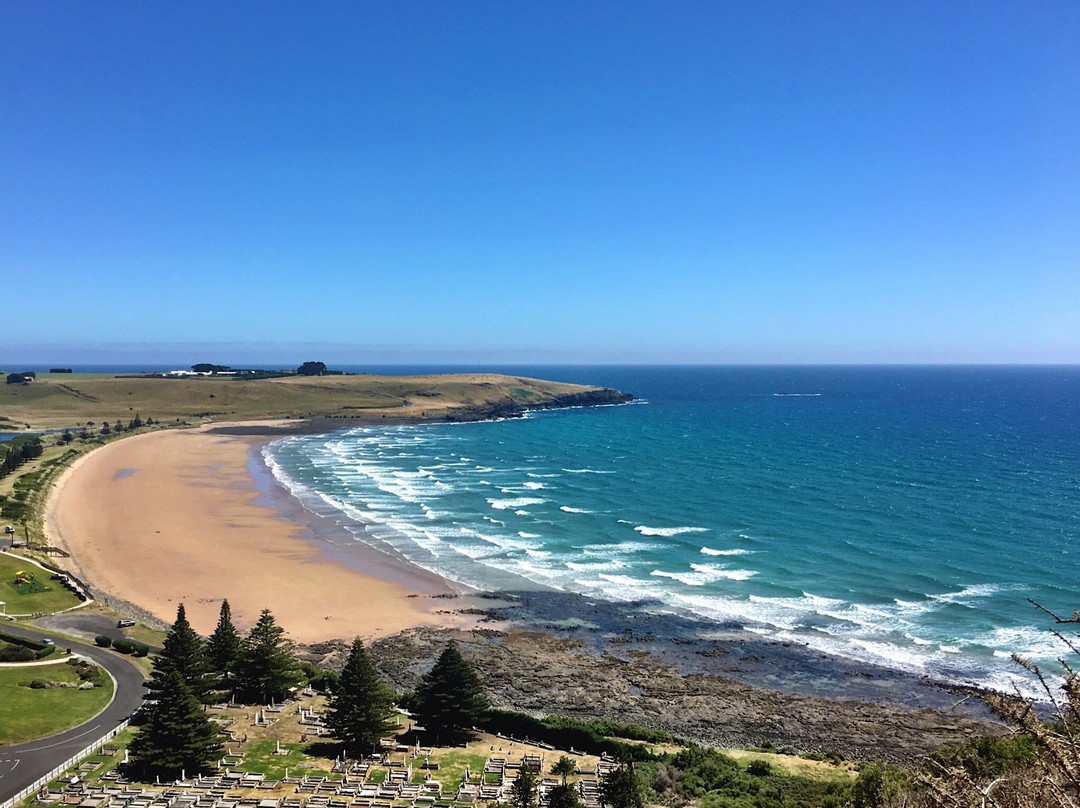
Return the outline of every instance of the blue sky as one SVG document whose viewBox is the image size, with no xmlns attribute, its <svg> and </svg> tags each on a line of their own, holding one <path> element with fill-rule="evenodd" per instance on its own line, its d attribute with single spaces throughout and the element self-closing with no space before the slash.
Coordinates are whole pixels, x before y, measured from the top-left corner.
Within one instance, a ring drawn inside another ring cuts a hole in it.
<svg viewBox="0 0 1080 808">
<path fill-rule="evenodd" d="M 0 0 L 0 289 L 8 305 L 0 361 L 125 361 L 192 352 L 192 361 L 300 361 L 325 355 L 337 361 L 706 362 L 1079 362 L 1080 349 L 1080 5 L 1074 2 L 435 2 L 28 3 Z"/>
</svg>

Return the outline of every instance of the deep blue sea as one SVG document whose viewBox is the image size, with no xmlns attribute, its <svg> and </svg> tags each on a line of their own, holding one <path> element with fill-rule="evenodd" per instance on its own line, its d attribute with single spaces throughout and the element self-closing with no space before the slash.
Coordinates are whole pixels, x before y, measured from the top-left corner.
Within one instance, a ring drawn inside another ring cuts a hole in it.
<svg viewBox="0 0 1080 808">
<path fill-rule="evenodd" d="M 374 542 L 454 581 L 485 589 L 538 585 L 612 599 L 650 601 L 646 608 L 701 616 L 837 654 L 939 678 L 1007 687 L 1017 671 L 1010 652 L 1052 662 L 1061 651 L 1028 597 L 1064 614 L 1080 607 L 1080 368 L 744 367 L 512 367 L 508 373 L 615 387 L 638 395 L 640 402 L 616 407 L 551 411 L 499 422 L 357 428 L 329 435 L 287 437 L 267 445 L 265 459 L 277 477 L 308 507 L 351 528 L 358 541 Z M 429 368 L 377 368 L 377 372 L 422 372 Z"/>
</svg>

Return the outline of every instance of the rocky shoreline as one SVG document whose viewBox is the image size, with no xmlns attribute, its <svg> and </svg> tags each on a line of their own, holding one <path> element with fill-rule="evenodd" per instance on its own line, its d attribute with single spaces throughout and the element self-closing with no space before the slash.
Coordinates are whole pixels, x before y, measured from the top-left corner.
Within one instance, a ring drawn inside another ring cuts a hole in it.
<svg viewBox="0 0 1080 808">
<path fill-rule="evenodd" d="M 473 630 L 418 628 L 373 642 L 371 656 L 386 679 L 398 690 L 410 690 L 451 638 L 458 642 L 480 674 L 495 707 L 538 715 L 557 714 L 581 719 L 606 718 L 662 729 L 693 742 L 724 748 L 756 747 L 768 742 L 781 749 L 801 753 L 838 754 L 847 759 L 912 763 L 942 745 L 963 743 L 973 735 L 1002 731 L 973 692 L 939 685 L 893 671 L 848 662 L 792 644 L 776 642 L 742 630 L 643 612 L 639 605 L 590 602 L 578 596 L 542 591 L 481 596 L 493 607 L 479 609 L 448 599 L 447 607 L 474 614 L 483 610 L 488 622 Z M 338 664 L 344 643 L 328 643 L 306 648 L 310 659 Z M 545 620 L 549 612 L 561 614 L 561 621 Z"/>
</svg>

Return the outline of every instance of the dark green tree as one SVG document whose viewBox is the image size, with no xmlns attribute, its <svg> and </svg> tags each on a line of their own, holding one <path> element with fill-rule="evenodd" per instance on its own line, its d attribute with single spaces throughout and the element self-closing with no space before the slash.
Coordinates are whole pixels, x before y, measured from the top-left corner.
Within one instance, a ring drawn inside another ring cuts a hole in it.
<svg viewBox="0 0 1080 808">
<path fill-rule="evenodd" d="M 292 643 L 285 638 L 283 629 L 277 625 L 269 610 L 264 608 L 258 621 L 243 641 L 236 676 L 236 688 L 243 697 L 263 703 L 284 699 L 290 687 L 296 685 L 300 677 L 300 670 L 294 655 Z"/>
<path fill-rule="evenodd" d="M 183 772 L 190 774 L 210 770 L 223 751 L 218 728 L 209 719 L 198 699 L 190 691 L 178 671 L 168 670 L 162 674 L 155 698 L 145 709 L 145 721 L 129 747 L 135 769 L 145 776 L 162 776 L 173 779 Z"/>
<path fill-rule="evenodd" d="M 562 755 L 558 760 L 551 768 L 551 773 L 561 777 L 561 781 L 562 785 L 566 786 L 568 776 L 573 775 L 577 770 L 577 765 L 575 761 L 566 755 Z"/>
<path fill-rule="evenodd" d="M 319 376 L 324 375 L 327 371 L 327 367 L 324 362 L 311 361 L 303 363 L 296 371 L 298 375 L 311 376 Z"/>
<path fill-rule="evenodd" d="M 378 744 L 379 739 L 390 734 L 398 726 L 393 719 L 393 694 L 381 681 L 364 648 L 362 641 L 358 637 L 353 643 L 337 687 L 331 695 L 326 720 L 335 738 L 342 741 L 347 751 L 361 756 L 370 752 Z"/>
<path fill-rule="evenodd" d="M 511 786 L 510 791 L 511 805 L 515 808 L 537 808 L 537 781 L 534 773 L 530 768 L 522 766 L 517 777 Z"/>
<path fill-rule="evenodd" d="M 548 800 L 548 808 L 582 808 L 583 804 L 576 787 L 565 784 L 560 784 L 550 790 Z"/>
<path fill-rule="evenodd" d="M 218 678 L 219 682 L 227 683 L 234 672 L 240 655 L 241 647 L 241 638 L 231 619 L 231 608 L 226 598 L 222 603 L 219 614 L 219 619 L 214 631 L 208 641 L 208 653 L 211 669 Z"/>
<path fill-rule="evenodd" d="M 488 703 L 478 676 L 458 650 L 456 644 L 452 641 L 439 657 L 430 671 L 423 676 L 415 694 L 414 703 L 417 718 L 429 732 L 435 735 L 437 741 L 444 744 L 460 743 L 471 737 L 471 728 L 479 723 L 488 708 Z"/>
<path fill-rule="evenodd" d="M 209 664 L 205 643 L 188 622 L 184 605 L 182 602 L 177 609 L 177 617 L 165 638 L 160 652 L 155 660 L 153 675 L 148 685 L 151 692 L 161 691 L 166 673 L 173 671 L 178 673 L 192 695 L 201 702 L 206 700 L 210 689 Z"/>
<path fill-rule="evenodd" d="M 619 765 L 604 778 L 600 787 L 600 803 L 606 808 L 644 808 L 642 790 L 631 762 L 627 762 Z"/>
</svg>

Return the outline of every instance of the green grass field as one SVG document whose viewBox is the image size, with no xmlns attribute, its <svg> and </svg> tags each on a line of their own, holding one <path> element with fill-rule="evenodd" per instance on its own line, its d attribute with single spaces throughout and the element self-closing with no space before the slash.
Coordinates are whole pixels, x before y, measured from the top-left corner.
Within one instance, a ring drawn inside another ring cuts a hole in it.
<svg viewBox="0 0 1080 808">
<path fill-rule="evenodd" d="M 113 685 L 111 678 L 105 675 L 102 687 L 84 691 L 71 689 L 33 689 L 19 685 L 38 677 L 54 681 L 79 682 L 79 677 L 73 667 L 62 662 L 55 665 L 11 667 L 0 668 L 0 746 L 15 744 L 51 735 L 82 723 L 103 710 L 112 697 Z"/>
<path fill-rule="evenodd" d="M 108 375 L 71 374 L 43 374 L 30 384 L 0 385 L 0 409 L 13 425 L 29 424 L 35 429 L 89 426 L 90 432 L 100 429 L 102 422 L 126 424 L 137 415 L 165 424 L 183 421 L 198 423 L 207 418 L 218 420 L 276 417 L 354 417 L 358 415 L 422 417 L 507 400 L 532 403 L 587 389 L 581 386 L 488 374 L 434 375 L 409 377 L 385 377 L 365 375 L 239 380 L 227 378 L 170 379 L 156 378 L 118 378 Z"/>
<path fill-rule="evenodd" d="M 50 573 L 24 560 L 0 552 L 0 601 L 4 601 L 6 613 L 10 615 L 42 613 L 52 613 L 78 605 L 80 601 L 77 597 L 54 580 L 49 579 Z M 34 578 L 27 584 L 15 584 L 16 573 L 20 571 L 33 574 Z"/>
</svg>

